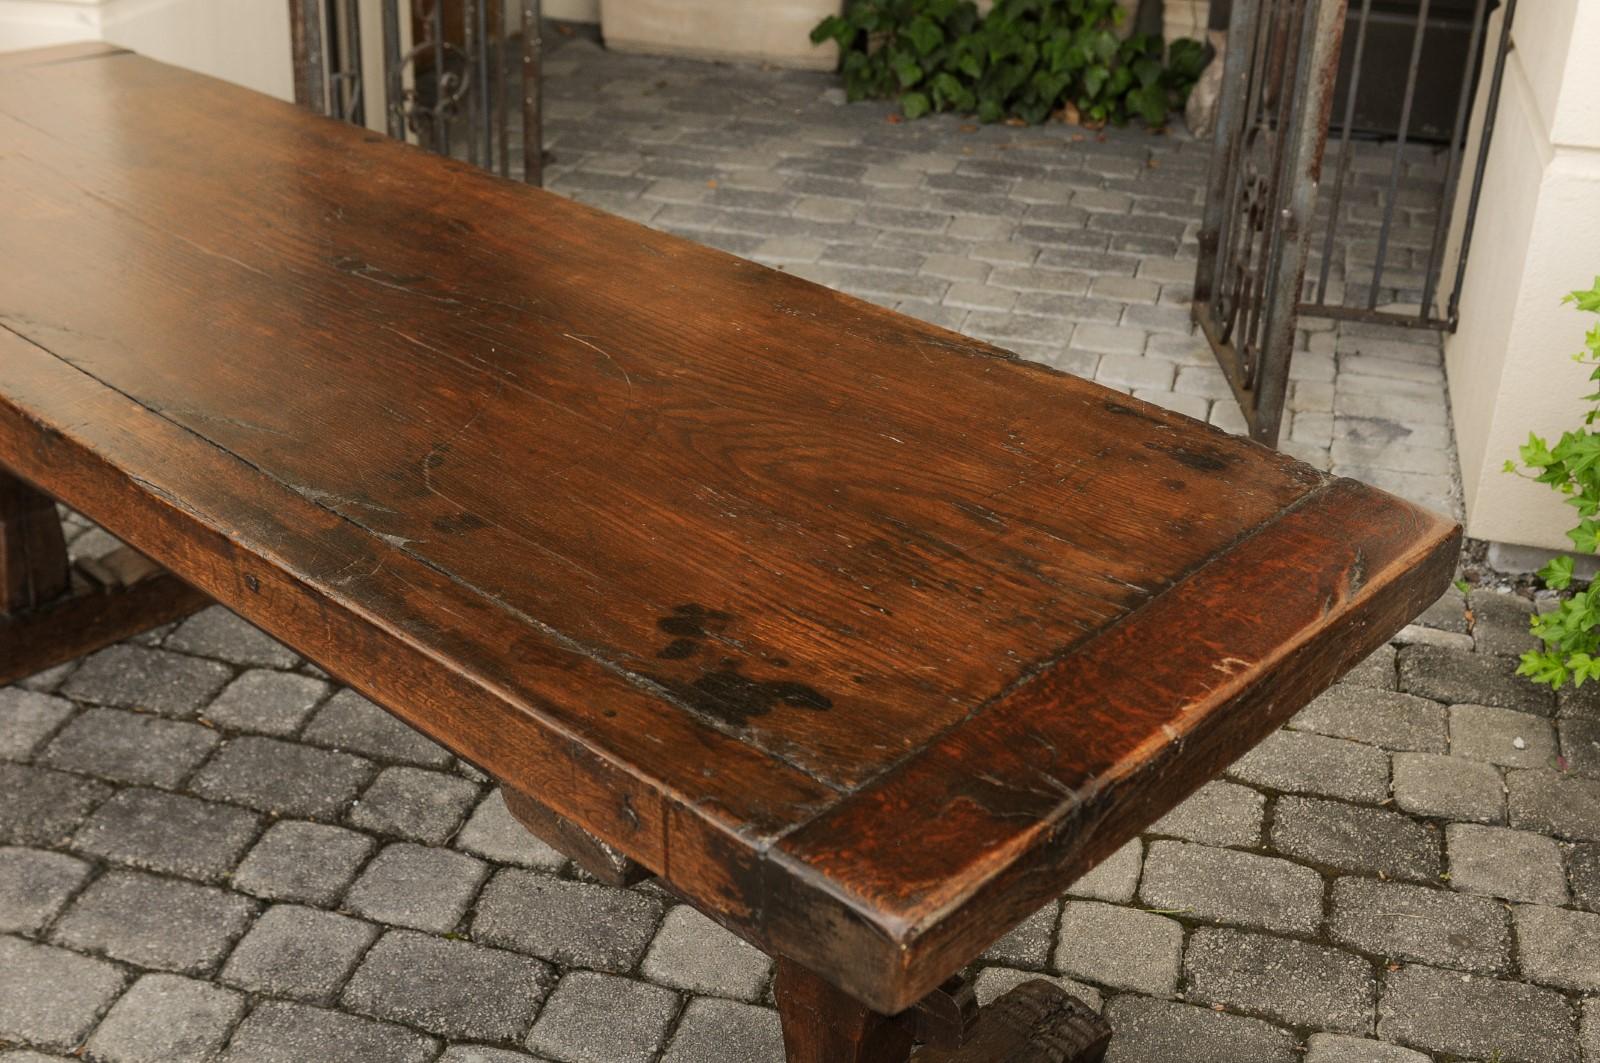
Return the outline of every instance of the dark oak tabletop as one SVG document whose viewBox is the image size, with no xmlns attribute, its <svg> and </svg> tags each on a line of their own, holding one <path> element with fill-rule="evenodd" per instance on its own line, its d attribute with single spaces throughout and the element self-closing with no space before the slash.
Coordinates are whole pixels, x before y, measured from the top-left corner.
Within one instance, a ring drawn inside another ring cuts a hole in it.
<svg viewBox="0 0 1600 1063">
<path fill-rule="evenodd" d="M 125 53 L 0 65 L 0 460 L 459 752 L 617 845 L 738 931 L 817 970 L 884 1012 L 902 1008 L 1257 741 L 1438 595 L 1452 570 L 1457 530 L 1445 519 L 1180 416 L 795 278 L 465 167 L 232 86 Z"/>
</svg>

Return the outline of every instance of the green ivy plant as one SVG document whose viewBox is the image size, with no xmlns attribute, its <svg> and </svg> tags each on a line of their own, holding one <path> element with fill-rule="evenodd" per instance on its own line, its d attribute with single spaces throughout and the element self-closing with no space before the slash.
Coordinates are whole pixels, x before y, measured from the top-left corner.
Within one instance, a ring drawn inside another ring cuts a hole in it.
<svg viewBox="0 0 1600 1063">
<path fill-rule="evenodd" d="M 1116 0 L 998 0 L 987 16 L 980 18 L 972 0 L 848 0 L 841 15 L 825 18 L 811 33 L 816 44 L 831 39 L 839 44 L 848 99 L 897 98 L 906 117 L 915 118 L 934 111 L 972 113 L 985 123 L 1010 118 L 1036 125 L 1070 104 L 1087 125 L 1120 124 L 1136 114 L 1152 127 L 1163 125 L 1170 108 L 1181 108 L 1205 64 L 1205 46 L 1188 39 L 1173 42 L 1163 63 L 1161 39 L 1137 33 L 1123 39 L 1116 30 L 1125 14 Z"/>
<path fill-rule="evenodd" d="M 1590 405 L 1581 428 L 1565 432 L 1554 446 L 1533 432 L 1519 451 L 1524 472 L 1512 461 L 1506 461 L 1505 470 L 1552 486 L 1577 510 L 1578 524 L 1566 533 L 1579 552 L 1600 553 L 1600 433 L 1593 428 L 1600 415 L 1600 389 L 1583 397 Z M 1530 630 L 1543 644 L 1543 649 L 1522 654 L 1518 673 L 1558 690 L 1570 680 L 1576 687 L 1600 676 L 1600 580 L 1563 598 L 1557 610 L 1533 616 Z M 1573 561 L 1569 555 L 1553 558 L 1538 574 L 1548 587 L 1560 591 L 1569 591 L 1573 582 Z M 1588 379 L 1600 383 L 1600 323 L 1588 330 L 1585 349 L 1573 355 L 1574 361 L 1593 367 Z M 1600 276 L 1589 289 L 1571 292 L 1564 301 L 1587 313 L 1600 314 Z"/>
</svg>

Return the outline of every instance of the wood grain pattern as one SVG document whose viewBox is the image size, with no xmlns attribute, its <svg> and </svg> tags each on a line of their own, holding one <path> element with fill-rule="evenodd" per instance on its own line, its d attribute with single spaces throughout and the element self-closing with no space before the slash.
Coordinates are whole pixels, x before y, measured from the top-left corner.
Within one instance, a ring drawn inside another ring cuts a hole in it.
<svg viewBox="0 0 1600 1063">
<path fill-rule="evenodd" d="M 779 958 L 773 992 L 782 1023 L 786 1063 L 907 1063 L 913 1046 L 912 1025 L 900 1017 L 880 1015 L 795 962 Z"/>
<path fill-rule="evenodd" d="M 1438 595 L 1448 577 L 1458 531 L 1414 507 L 1183 418 L 860 301 L 132 54 L 0 69 L 0 251 L 29 269 L 0 271 L 0 460 L 485 770 L 655 873 L 721 922 L 888 1014 L 908 1008 L 1048 896 L 1212 776 Z"/>
</svg>

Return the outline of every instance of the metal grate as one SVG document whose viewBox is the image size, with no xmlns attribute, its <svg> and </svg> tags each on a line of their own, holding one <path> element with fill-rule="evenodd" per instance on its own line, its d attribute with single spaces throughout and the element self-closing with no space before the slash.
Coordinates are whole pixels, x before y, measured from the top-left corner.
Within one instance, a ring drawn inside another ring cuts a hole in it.
<svg viewBox="0 0 1600 1063">
<path fill-rule="evenodd" d="M 294 45 L 296 102 L 354 124 L 367 125 L 375 102 L 389 135 L 532 184 L 542 184 L 541 0 L 289 0 Z M 371 42 L 381 40 L 380 77 L 368 76 Z M 381 86 L 381 100 L 368 100 L 374 86 Z"/>
</svg>

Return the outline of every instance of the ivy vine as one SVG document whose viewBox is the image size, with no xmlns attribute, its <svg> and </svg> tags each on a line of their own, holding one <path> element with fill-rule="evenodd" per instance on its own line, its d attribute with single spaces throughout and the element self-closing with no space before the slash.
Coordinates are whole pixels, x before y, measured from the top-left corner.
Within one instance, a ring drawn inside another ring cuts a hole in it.
<svg viewBox="0 0 1600 1063">
<path fill-rule="evenodd" d="M 1566 533 L 1580 553 L 1600 553 L 1600 433 L 1593 428 L 1600 417 L 1600 389 L 1582 398 L 1591 405 L 1580 428 L 1565 432 L 1554 446 L 1533 432 L 1519 451 L 1524 473 L 1514 461 L 1506 461 L 1505 470 L 1551 486 L 1578 512 L 1578 524 Z M 1576 687 L 1600 677 L 1600 580 L 1563 598 L 1555 610 L 1533 616 L 1531 631 L 1542 643 L 1544 649 L 1523 653 L 1517 673 L 1558 690 L 1570 680 Z M 1573 558 L 1559 555 L 1538 572 L 1547 587 L 1568 592 L 1574 581 Z M 1600 383 L 1600 323 L 1588 330 L 1584 350 L 1572 355 L 1575 362 L 1593 367 L 1588 380 Z M 1586 313 L 1600 314 L 1600 276 L 1589 289 L 1571 292 L 1563 301 Z"/>
<path fill-rule="evenodd" d="M 943 110 L 974 114 L 983 122 L 1013 119 L 1036 125 L 1059 111 L 1089 126 L 1123 123 L 1137 115 L 1153 128 L 1163 125 L 1170 110 L 1182 107 L 1206 62 L 1205 47 L 1195 40 L 1179 39 L 1164 53 L 1161 38 L 1136 33 L 1123 37 L 1117 29 L 1126 14 L 1116 0 L 998 0 L 982 18 L 972 0 L 848 0 L 841 15 L 825 18 L 812 32 L 813 42 L 836 41 L 841 49 L 840 66 L 849 100 L 897 98 L 908 119 Z"/>
</svg>

